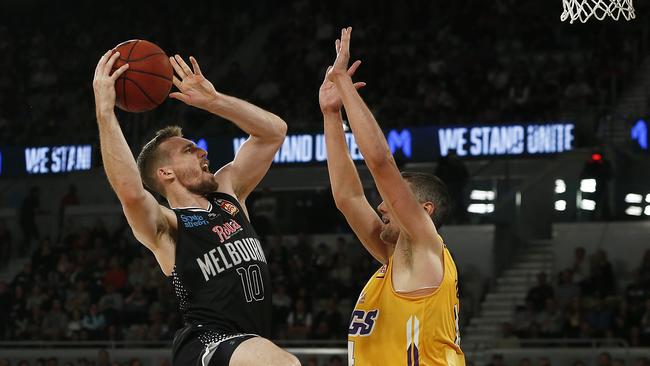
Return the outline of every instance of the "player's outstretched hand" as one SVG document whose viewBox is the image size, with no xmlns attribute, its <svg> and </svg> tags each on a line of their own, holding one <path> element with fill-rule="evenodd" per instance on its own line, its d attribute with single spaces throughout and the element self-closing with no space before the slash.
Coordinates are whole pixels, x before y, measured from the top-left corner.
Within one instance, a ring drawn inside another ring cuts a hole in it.
<svg viewBox="0 0 650 366">
<path fill-rule="evenodd" d="M 114 50 L 109 50 L 101 57 L 96 67 L 93 81 L 93 85 L 96 107 L 96 113 L 112 112 L 115 106 L 116 95 L 115 88 L 115 82 L 119 77 L 123 73 L 128 69 L 129 65 L 125 64 L 110 75 L 115 60 L 119 57 L 120 53 L 116 52 L 111 55 Z"/>
<path fill-rule="evenodd" d="M 348 65 L 350 56 L 350 52 L 349 50 L 352 27 L 348 27 L 341 30 L 341 35 L 340 39 L 337 39 L 335 43 L 337 55 L 336 59 L 332 67 L 329 71 L 327 75 L 327 79 L 334 82 L 334 78 L 338 76 L 343 76 L 347 75 Z"/>
<path fill-rule="evenodd" d="M 339 113 L 342 107 L 342 101 L 340 96 L 334 83 L 328 79 L 328 75 L 333 67 L 331 65 L 327 70 L 326 75 L 319 90 L 319 102 L 321 110 L 323 114 L 332 113 Z M 362 62 L 358 60 L 353 63 L 353 65 L 347 70 L 347 74 L 352 77 Z M 357 90 L 367 85 L 365 82 L 356 82 L 354 85 Z"/>
<path fill-rule="evenodd" d="M 191 56 L 189 59 L 192 65 L 192 70 L 187 64 L 178 54 L 173 57 L 170 57 L 170 61 L 176 73 L 173 77 L 173 83 L 180 92 L 174 92 L 170 94 L 170 98 L 176 99 L 195 107 L 207 110 L 210 106 L 220 96 L 211 82 L 204 77 L 195 58 Z"/>
</svg>

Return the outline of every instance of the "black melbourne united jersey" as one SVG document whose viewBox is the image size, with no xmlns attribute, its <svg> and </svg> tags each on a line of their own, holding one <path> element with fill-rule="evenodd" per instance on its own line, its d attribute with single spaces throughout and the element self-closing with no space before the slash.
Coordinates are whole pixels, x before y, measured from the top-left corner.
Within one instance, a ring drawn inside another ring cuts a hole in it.
<svg viewBox="0 0 650 366">
<path fill-rule="evenodd" d="M 270 278 L 266 260 L 258 236 L 235 198 L 225 193 L 214 193 L 209 196 L 209 210 L 194 208 L 178 208 L 174 209 L 178 222 L 175 265 L 172 277 L 180 308 L 186 323 L 193 326 L 210 328 L 224 333 L 251 333 L 269 337 L 271 322 L 271 297 Z"/>
</svg>

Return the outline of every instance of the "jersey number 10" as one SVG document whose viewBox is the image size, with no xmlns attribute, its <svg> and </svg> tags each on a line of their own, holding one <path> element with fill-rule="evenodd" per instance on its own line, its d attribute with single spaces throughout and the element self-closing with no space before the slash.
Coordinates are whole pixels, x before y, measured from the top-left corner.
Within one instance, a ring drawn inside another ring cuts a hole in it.
<svg viewBox="0 0 650 366">
<path fill-rule="evenodd" d="M 252 264 L 246 268 L 242 267 L 236 269 L 241 279 L 243 287 L 243 291 L 247 302 L 258 301 L 262 301 L 264 298 L 264 294 L 263 279 L 261 270 L 257 264 Z"/>
</svg>

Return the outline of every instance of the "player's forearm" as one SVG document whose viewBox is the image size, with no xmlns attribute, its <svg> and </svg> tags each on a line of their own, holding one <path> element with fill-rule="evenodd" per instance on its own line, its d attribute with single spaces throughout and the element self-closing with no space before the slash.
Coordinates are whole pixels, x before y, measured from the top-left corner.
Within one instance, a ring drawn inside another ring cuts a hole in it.
<svg viewBox="0 0 650 366">
<path fill-rule="evenodd" d="M 355 88 L 350 77 L 346 74 L 335 76 L 334 81 L 340 94 L 356 141 L 367 165 L 372 170 L 373 168 L 391 161 L 391 153 L 383 133 L 371 112 Z"/>
<path fill-rule="evenodd" d="M 324 126 L 327 157 L 328 172 L 332 188 L 334 200 L 339 208 L 350 198 L 364 196 L 363 188 L 358 173 L 354 164 L 349 155 L 342 124 L 340 112 L 324 114 Z"/>
<path fill-rule="evenodd" d="M 111 185 L 121 201 L 129 201 L 138 199 L 145 193 L 137 166 L 133 156 L 120 128 L 119 123 L 113 111 L 105 112 L 97 112 L 97 119 L 99 130 L 102 160 L 107 177 Z"/>
<path fill-rule="evenodd" d="M 214 103 L 209 107 L 209 111 L 214 114 L 231 121 L 248 134 L 258 139 L 265 141 L 282 143 L 286 134 L 287 126 L 285 122 L 278 116 L 243 100 L 222 94 L 219 94 Z"/>
</svg>

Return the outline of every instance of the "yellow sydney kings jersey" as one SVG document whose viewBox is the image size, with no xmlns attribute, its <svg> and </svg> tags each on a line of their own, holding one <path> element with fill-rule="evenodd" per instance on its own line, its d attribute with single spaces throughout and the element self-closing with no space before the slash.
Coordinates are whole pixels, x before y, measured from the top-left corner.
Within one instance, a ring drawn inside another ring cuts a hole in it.
<svg viewBox="0 0 650 366">
<path fill-rule="evenodd" d="M 350 366 L 422 366 L 445 365 L 456 366 L 465 365 L 464 356 L 460 348 L 459 317 L 458 278 L 455 264 L 448 249 L 444 245 L 443 254 L 443 263 L 444 273 L 439 288 L 429 295 L 412 297 L 395 292 L 392 283 L 393 258 L 373 275 L 362 291 L 351 317 L 348 340 L 348 358 Z"/>
</svg>

